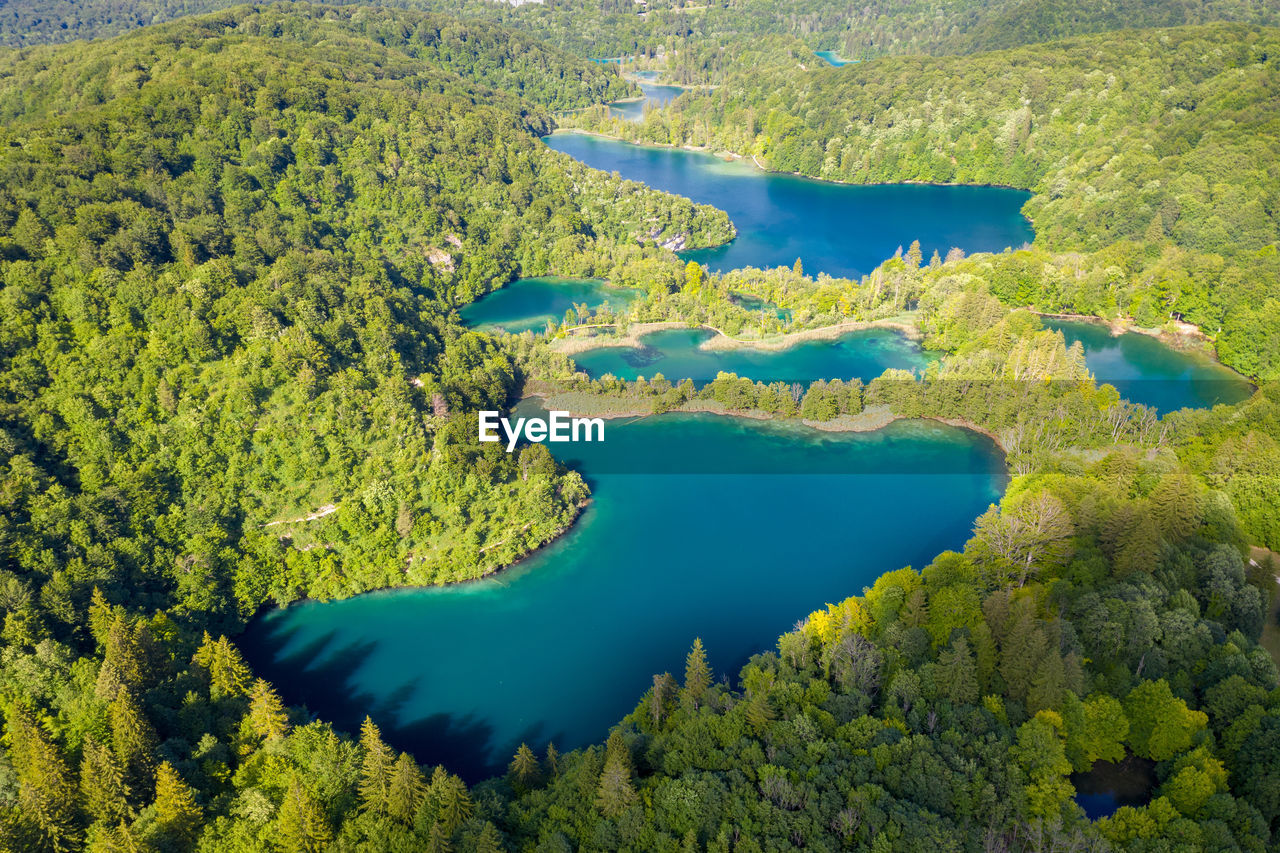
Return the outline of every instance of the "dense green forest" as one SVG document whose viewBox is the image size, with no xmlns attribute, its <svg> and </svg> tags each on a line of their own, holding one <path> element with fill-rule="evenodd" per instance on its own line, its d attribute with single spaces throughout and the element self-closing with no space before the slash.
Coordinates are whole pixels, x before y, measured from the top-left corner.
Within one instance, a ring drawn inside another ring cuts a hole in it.
<svg viewBox="0 0 1280 853">
<path fill-rule="evenodd" d="M 664 144 L 702 144 L 754 156 L 771 169 L 860 183 L 908 180 L 1010 185 L 1035 191 L 1025 210 L 1036 228 L 1035 251 L 1008 265 L 1009 283 L 998 287 L 1000 297 L 1045 311 L 1132 317 L 1139 325 L 1159 326 L 1173 318 L 1194 323 L 1214 338 L 1223 361 L 1251 376 L 1275 377 L 1280 367 L 1277 305 L 1280 163 L 1280 43 L 1275 30 L 1218 25 L 1088 38 L 961 58 L 890 58 L 816 73 L 790 70 L 743 72 L 712 93 L 689 92 L 639 125 L 610 120 L 601 112 L 579 114 L 574 120 L 585 127 Z M 1046 262 L 1075 269 L 1077 275 L 1045 274 Z"/>
<path fill-rule="evenodd" d="M 933 54 L 978 52 L 1097 32 L 1230 21 L 1273 26 L 1280 24 L 1280 8 L 1267 0 L 1127 0 L 1090 4 L 1079 0 L 967 0 L 945 3 L 934 0 L 875 0 L 854 7 L 829 0 L 718 0 L 709 4 L 684 0 L 648 0 L 641 7 L 633 0 L 559 0 L 515 6 L 489 0 L 395 0 L 385 5 L 492 21 L 586 57 L 657 57 L 675 61 L 687 71 L 715 77 L 734 64 L 762 37 L 778 37 L 778 43 L 804 45 L 810 50 L 833 49 L 849 59 L 866 59 L 888 54 Z M 0 44 L 23 46 L 116 35 L 133 28 L 233 6 L 234 0 L 31 0 L 8 4 L 0 13 Z"/>
<path fill-rule="evenodd" d="M 1280 389 L 1270 384 L 1241 406 L 1158 417 L 1090 380 L 1080 356 L 1020 305 L 1125 314 L 1157 325 L 1173 310 L 1206 327 L 1220 321 L 1219 352 L 1255 377 L 1275 372 L 1275 33 L 1216 26 L 950 60 L 901 59 L 803 76 L 787 71 L 678 105 L 664 141 L 692 139 L 763 154 L 771 165 L 835 177 L 991 180 L 1034 186 L 1038 244 L 1025 252 L 925 260 L 915 246 L 859 281 L 804 277 L 800 268 L 710 276 L 657 247 L 675 235 L 705 247 L 734 235 L 724 213 L 588 169 L 538 142 L 559 112 L 627 92 L 617 74 L 500 27 L 423 12 L 284 4 L 223 11 L 89 44 L 7 51 L 0 63 L 0 703 L 0 849 L 17 851 L 822 850 L 1270 849 L 1280 831 L 1280 692 L 1276 664 L 1259 645 L 1275 567 L 1247 561 L 1249 544 L 1279 548 Z M 535 381 L 557 392 L 645 400 L 657 411 L 700 403 L 822 423 L 874 413 L 963 420 L 997 438 L 1014 479 L 962 550 L 884 576 L 862 595 L 816 611 L 737 674 L 714 670 L 716 650 L 695 645 L 679 678 L 663 673 L 604 744 L 562 755 L 549 743 L 521 747 L 505 777 L 473 785 L 389 747 L 374 724 L 339 733 L 253 676 L 231 638 L 262 605 L 469 578 L 510 563 L 570 525 L 589 489 L 537 444 L 510 455 L 475 441 L 474 409 L 508 407 Z M 780 330 L 733 299 L 748 292 L 789 310 L 797 327 L 910 313 L 940 361 L 922 376 L 891 372 L 871 382 L 771 387 L 725 375 L 713 383 L 586 381 L 541 339 L 466 332 L 455 309 L 519 275 L 596 275 L 648 291 L 630 320 L 682 318 L 762 335 Z M 1128 757 L 1155 775 L 1152 803 L 1092 823 L 1073 802 L 1070 773 Z M 118 14 L 77 6 L 87 28 Z M 120 6 L 129 27 L 146 10 Z M 1093 49 L 1111 64 L 1086 70 Z"/>
</svg>

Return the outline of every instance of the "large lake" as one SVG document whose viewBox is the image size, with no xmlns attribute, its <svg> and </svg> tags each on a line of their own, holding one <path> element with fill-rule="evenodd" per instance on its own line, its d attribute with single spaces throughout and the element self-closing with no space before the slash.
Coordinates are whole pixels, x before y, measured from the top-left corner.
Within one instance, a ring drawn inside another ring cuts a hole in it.
<svg viewBox="0 0 1280 853">
<path fill-rule="evenodd" d="M 1221 403 L 1233 404 L 1248 398 L 1254 389 L 1247 380 L 1203 354 L 1178 350 L 1151 336 L 1132 332 L 1114 335 L 1105 324 L 1087 321 L 1044 318 L 1044 327 L 1061 331 L 1068 346 L 1079 340 L 1084 348 L 1086 364 L 1098 382 L 1114 385 L 1124 399 L 1154 407 L 1162 413 L 1184 408 L 1205 408 Z"/>
<path fill-rule="evenodd" d="M 751 654 L 774 647 L 777 637 L 814 609 L 857 593 L 881 574 L 908 564 L 921 567 L 940 551 L 962 545 L 977 515 L 1000 496 L 1006 478 L 1001 455 L 986 437 L 931 422 L 900 422 L 870 434 L 825 434 L 798 426 L 683 413 L 608 425 L 604 444 L 548 445 L 589 479 L 594 499 L 572 531 L 522 564 L 486 580 L 452 587 L 384 592 L 333 603 L 304 603 L 257 619 L 239 641 L 255 669 L 274 682 L 290 703 L 301 703 L 352 732 L 369 712 L 394 744 L 474 780 L 503 771 L 520 741 L 540 750 L 551 740 L 564 750 L 598 740 L 638 702 L 656 672 L 681 673 L 691 640 L 702 637 L 716 671 L 734 676 Z"/>
<path fill-rule="evenodd" d="M 769 268 L 793 264 L 798 257 L 811 275 L 821 271 L 834 276 L 855 277 L 869 272 L 899 249 L 918 239 L 927 260 L 936 249 L 943 256 L 954 246 L 970 253 L 1020 247 L 1035 238 L 1028 220 L 1019 212 L 1031 193 L 1005 188 L 903 184 L 856 186 L 764 172 L 745 162 L 725 162 L 708 153 L 637 145 L 581 134 L 566 133 L 546 137 L 546 144 L 596 168 L 726 210 L 738 230 L 738 238 L 724 246 L 681 253 L 717 272 L 746 267 Z"/>
</svg>

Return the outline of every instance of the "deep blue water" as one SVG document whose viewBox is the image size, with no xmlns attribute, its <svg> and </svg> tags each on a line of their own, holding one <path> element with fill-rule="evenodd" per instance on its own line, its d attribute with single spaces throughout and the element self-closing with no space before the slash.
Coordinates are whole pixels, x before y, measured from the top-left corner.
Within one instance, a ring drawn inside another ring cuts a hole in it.
<svg viewBox="0 0 1280 853">
<path fill-rule="evenodd" d="M 725 162 L 708 153 L 637 145 L 581 134 L 565 133 L 548 136 L 545 143 L 593 167 L 726 210 L 740 235 L 726 246 L 681 253 L 715 271 L 747 267 L 768 268 L 792 264 L 799 257 L 808 273 L 852 277 L 869 272 L 900 248 L 905 249 L 918 238 L 926 259 L 936 250 L 943 256 L 954 246 L 969 252 L 1001 250 L 1029 243 L 1035 235 L 1020 211 L 1030 193 L 1004 188 L 905 184 L 854 186 L 760 171 L 747 162 Z"/>
</svg>

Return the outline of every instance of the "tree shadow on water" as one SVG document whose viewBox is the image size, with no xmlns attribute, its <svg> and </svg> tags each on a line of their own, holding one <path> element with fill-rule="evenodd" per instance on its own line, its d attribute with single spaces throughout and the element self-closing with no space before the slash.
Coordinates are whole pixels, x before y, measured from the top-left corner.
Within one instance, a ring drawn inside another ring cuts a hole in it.
<svg viewBox="0 0 1280 853">
<path fill-rule="evenodd" d="M 505 771 L 507 758 L 492 753 L 494 728 L 491 722 L 473 714 L 435 713 L 411 722 L 403 722 L 420 680 L 411 678 L 396 686 L 374 691 L 358 688 L 358 675 L 378 648 L 377 641 L 359 640 L 340 645 L 336 641 L 338 631 L 329 631 L 285 653 L 299 629 L 270 628 L 257 624 L 239 638 L 239 645 L 256 673 L 272 681 L 288 705 L 301 707 L 355 736 L 366 715 L 377 723 L 387 743 L 414 756 L 419 763 L 429 766 L 439 763 L 471 784 Z"/>
</svg>

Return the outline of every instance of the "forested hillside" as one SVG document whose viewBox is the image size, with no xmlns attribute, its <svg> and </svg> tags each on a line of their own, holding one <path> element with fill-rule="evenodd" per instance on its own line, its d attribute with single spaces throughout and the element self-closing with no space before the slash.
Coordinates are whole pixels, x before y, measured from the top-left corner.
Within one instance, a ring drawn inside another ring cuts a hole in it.
<svg viewBox="0 0 1280 853">
<path fill-rule="evenodd" d="M 731 0 L 705 4 L 673 0 L 650 0 L 640 9 L 633 0 L 558 0 L 514 6 L 491 0 L 396 0 L 381 5 L 440 12 L 473 20 L 486 19 L 589 58 L 682 53 L 681 64 L 713 75 L 761 38 L 781 36 L 805 44 L 809 50 L 833 49 L 849 59 L 866 59 L 884 55 L 968 53 L 1036 43 L 1069 36 L 1125 29 L 1174 26 L 1230 21 L 1272 26 L 1280 24 L 1280 7 L 1272 0 L 1124 0 L 1108 3 L 1089 3 L 1078 0 L 1014 0 L 943 2 L 936 0 L 877 0 L 852 6 L 830 0 Z M 134 28 L 235 5 L 235 0 L 27 0 L 0 9 L 0 44 L 23 46 L 116 35 Z"/>
<path fill-rule="evenodd" d="M 478 443 L 464 412 L 508 405 L 521 379 L 510 352 L 458 326 L 453 308 L 515 276 L 571 267 L 628 280 L 677 262 L 652 244 L 677 232 L 704 246 L 732 236 L 724 214 L 588 170 L 538 143 L 553 107 L 597 100 L 620 84 L 616 75 L 498 30 L 418 14 L 277 5 L 162 26 L 117 41 L 7 55 L 0 80 L 3 145 L 0 157 L 0 480 L 0 583 L 6 591 L 1 701 L 7 725 L 0 839 L 7 850 L 134 849 L 179 850 L 193 841 L 202 809 L 225 814 L 215 790 L 251 744 L 236 733 L 250 684 L 234 650 L 209 640 L 191 662 L 204 630 L 233 631 L 265 602 L 471 577 L 512 561 L 573 520 L 588 488 L 538 446 L 515 457 Z M 278 734 L 285 718 L 268 686 L 257 686 L 258 721 Z M 78 787 L 66 761 L 82 767 Z"/>
<path fill-rule="evenodd" d="M 0 69 L 0 851 L 170 851 L 827 850 L 1270 849 L 1280 829 L 1280 691 L 1275 663 L 1259 645 L 1275 567 L 1245 561 L 1248 544 L 1280 545 L 1274 507 L 1280 459 L 1280 395 L 1271 385 L 1240 406 L 1159 418 L 1090 381 L 1075 350 L 1018 304 L 1222 323 L 1219 351 L 1256 376 L 1277 370 L 1275 32 L 1223 26 L 1096 39 L 955 61 L 908 58 L 837 71 L 775 70 L 693 99 L 640 131 L 754 152 L 772 166 L 855 180 L 994 180 L 1034 187 L 1039 243 L 1029 251 L 925 262 L 915 247 L 860 282 L 805 279 L 800 268 L 714 279 L 655 245 L 676 236 L 703 247 L 734 235 L 724 213 L 588 169 L 538 142 L 553 114 L 628 92 L 615 73 L 496 26 L 421 12 L 285 4 L 220 11 L 99 42 L 5 52 Z M 692 383 L 586 383 L 540 341 L 465 331 L 455 309 L 519 275 L 594 275 L 647 289 L 650 316 L 744 321 L 727 284 L 747 278 L 809 325 L 859 309 L 881 318 L 913 306 L 927 343 L 944 355 L 923 377 L 892 371 L 871 383 L 772 388 L 725 376 L 704 393 L 716 403 L 823 421 L 875 408 L 892 416 L 959 418 L 1001 441 L 1014 475 L 1005 498 L 979 518 L 963 551 L 887 574 L 861 596 L 817 610 L 731 680 L 697 643 L 680 678 L 663 673 L 605 744 L 562 755 L 546 742 L 520 747 L 506 776 L 474 786 L 391 748 L 373 722 L 346 733 L 285 702 L 229 641 L 263 605 L 467 579 L 510 563 L 570 525 L 590 490 L 536 443 L 513 455 L 475 441 L 474 409 L 510 407 L 532 376 L 596 393 L 692 399 Z M 1070 773 L 1128 756 L 1155 779 L 1152 803 L 1091 823 L 1074 802 Z M 693 9 L 640 17 L 625 3 L 598 12 L 692 32 Z M 804 7 L 773 29 L 845 26 Z M 576 6 L 549 7 L 544 35 L 567 32 Z M 118 13 L 85 3 L 75 7 L 88 32 Z M 119 6 L 124 22 L 183 9 Z M 751 49 L 792 51 L 791 36 L 775 33 Z"/>
<path fill-rule="evenodd" d="M 771 169 L 860 183 L 908 180 L 1010 185 L 1035 191 L 1025 210 L 1037 230 L 1036 247 L 1053 252 L 1090 253 L 1089 265 L 1112 270 L 1110 286 L 1085 298 L 1041 280 L 1033 263 L 1013 297 L 1042 310 L 1129 316 L 1148 327 L 1175 318 L 1196 323 L 1216 339 L 1223 360 L 1252 376 L 1279 376 L 1277 311 L 1265 307 L 1278 299 L 1275 246 L 1280 233 L 1280 87 L 1280 38 L 1276 31 L 1221 25 L 1096 37 L 961 58 L 897 58 L 818 72 L 786 71 L 741 73 L 713 93 L 689 93 L 641 125 L 627 125 L 594 113 L 578 118 L 585 125 L 664 144 L 705 144 L 755 156 Z"/>
</svg>

